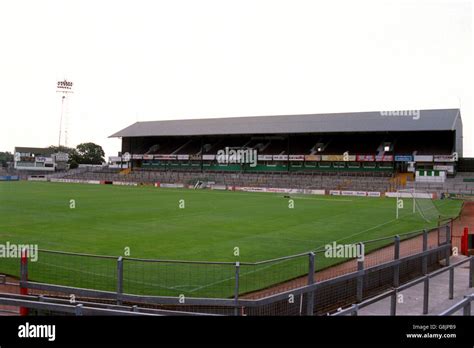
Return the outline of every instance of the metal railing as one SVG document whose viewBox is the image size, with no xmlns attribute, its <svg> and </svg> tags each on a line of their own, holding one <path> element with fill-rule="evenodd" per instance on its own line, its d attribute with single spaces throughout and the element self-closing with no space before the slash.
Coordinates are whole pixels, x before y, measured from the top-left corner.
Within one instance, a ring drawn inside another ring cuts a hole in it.
<svg viewBox="0 0 474 348">
<path fill-rule="evenodd" d="M 102 303 L 87 301 L 80 301 L 73 303 L 69 300 L 49 297 L 41 295 L 23 295 L 0 293 L 0 304 L 10 306 L 18 306 L 39 311 L 40 314 L 44 314 L 44 312 L 53 313 L 59 313 L 79 316 L 86 315 L 112 315 L 157 316 L 179 316 L 188 315 L 197 316 L 208 316 L 213 314 L 195 313 L 154 309 L 146 308 L 142 308 L 136 305 L 130 306 L 117 305 Z M 8 310 L 1 310 L 10 313 L 19 313 Z"/>
<path fill-rule="evenodd" d="M 358 315 L 359 310 L 389 297 L 391 297 L 390 308 L 390 315 L 395 317 L 397 309 L 397 294 L 407 289 L 422 283 L 424 284 L 423 291 L 423 314 L 428 314 L 429 308 L 429 293 L 430 279 L 440 275 L 445 272 L 449 272 L 448 299 L 454 299 L 454 269 L 466 263 L 469 263 L 468 286 L 470 288 L 474 287 L 474 256 L 471 256 L 465 259 L 425 275 L 424 276 L 397 287 L 360 303 L 354 304 L 347 308 L 338 311 L 332 314 L 333 316 L 352 315 Z"/>
<path fill-rule="evenodd" d="M 463 311 L 463 315 L 466 316 L 470 316 L 471 314 L 471 302 L 474 301 L 474 293 L 469 295 L 464 296 L 464 299 L 455 304 L 446 310 L 439 314 L 441 316 L 446 316 L 455 314 L 457 312 L 462 309 Z"/>
</svg>

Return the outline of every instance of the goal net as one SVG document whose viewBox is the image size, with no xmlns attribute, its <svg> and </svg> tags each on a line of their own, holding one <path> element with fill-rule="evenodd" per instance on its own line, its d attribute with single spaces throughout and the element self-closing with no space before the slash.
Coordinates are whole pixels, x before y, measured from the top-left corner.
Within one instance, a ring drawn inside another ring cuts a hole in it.
<svg viewBox="0 0 474 348">
<path fill-rule="evenodd" d="M 433 195 L 423 190 L 407 189 L 405 190 L 399 190 L 397 193 L 397 218 L 405 216 L 408 214 L 418 214 L 427 222 L 431 222 L 436 221 L 440 218 L 440 213 L 433 201 Z M 400 203 L 401 200 L 404 203 Z"/>
</svg>

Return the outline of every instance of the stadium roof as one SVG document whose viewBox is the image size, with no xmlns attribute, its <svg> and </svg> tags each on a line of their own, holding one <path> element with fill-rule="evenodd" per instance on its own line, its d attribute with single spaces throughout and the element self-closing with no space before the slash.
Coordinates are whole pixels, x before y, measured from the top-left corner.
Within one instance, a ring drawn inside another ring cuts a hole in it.
<svg viewBox="0 0 474 348">
<path fill-rule="evenodd" d="M 462 130 L 462 124 L 459 109 L 437 109 L 435 110 L 420 110 L 418 114 L 405 111 L 373 112 L 365 112 L 322 114 L 315 114 L 276 116 L 263 116 L 195 119 L 156 121 L 138 122 L 112 135 L 111 137 L 175 136 L 219 135 L 240 134 L 280 134 L 313 133 L 356 132 L 417 131 L 435 131 L 458 130 Z"/>
</svg>

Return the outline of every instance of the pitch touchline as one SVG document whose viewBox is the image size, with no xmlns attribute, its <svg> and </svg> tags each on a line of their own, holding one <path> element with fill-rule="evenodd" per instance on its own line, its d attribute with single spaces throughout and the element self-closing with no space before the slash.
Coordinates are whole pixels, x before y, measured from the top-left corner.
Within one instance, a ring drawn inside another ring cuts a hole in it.
<svg viewBox="0 0 474 348">
<path fill-rule="evenodd" d="M 189 292 L 193 292 L 197 290 L 198 290 L 214 285 L 224 282 L 234 279 L 235 279 L 235 276 L 229 278 L 217 281 L 212 283 L 206 284 L 189 291 Z M 282 260 L 277 262 L 276 262 L 267 266 L 251 271 L 243 273 L 241 273 L 242 276 L 254 273 L 259 272 L 266 269 L 270 267 L 281 263 L 288 260 Z"/>
<path fill-rule="evenodd" d="M 115 277 L 98 273 L 88 271 L 78 270 L 74 268 L 62 266 L 57 265 L 44 262 L 38 262 L 40 261 L 36 262 L 39 263 L 47 265 L 58 268 L 69 270 L 73 270 L 73 271 L 85 274 L 90 274 L 107 278 L 110 278 L 115 279 Z M 143 284 L 153 286 L 155 286 L 169 290 L 175 290 L 175 287 L 169 287 L 160 285 L 162 284 L 156 283 L 152 283 L 140 281 L 133 280 L 131 279 L 127 279 L 128 283 L 129 282 L 140 284 Z"/>
</svg>

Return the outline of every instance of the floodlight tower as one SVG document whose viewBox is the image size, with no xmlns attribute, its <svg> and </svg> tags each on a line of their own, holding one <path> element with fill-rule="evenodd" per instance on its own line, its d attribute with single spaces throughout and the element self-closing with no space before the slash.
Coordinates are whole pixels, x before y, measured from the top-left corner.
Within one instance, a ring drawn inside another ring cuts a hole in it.
<svg viewBox="0 0 474 348">
<path fill-rule="evenodd" d="M 58 81 L 57 84 L 56 92 L 62 94 L 61 99 L 61 112 L 59 128 L 59 132 L 58 147 L 62 146 L 61 145 L 61 138 L 63 125 L 63 121 L 65 105 L 66 98 L 68 94 L 72 94 L 73 93 L 72 89 L 73 85 L 74 84 L 66 79 L 65 79 L 62 81 Z M 64 123 L 66 123 L 65 132 L 65 146 L 67 146 L 67 122 Z"/>
</svg>

